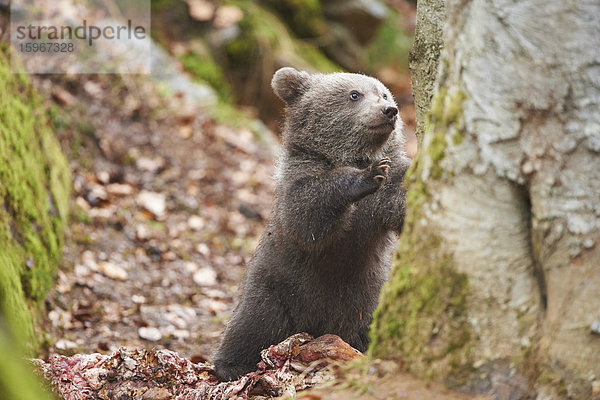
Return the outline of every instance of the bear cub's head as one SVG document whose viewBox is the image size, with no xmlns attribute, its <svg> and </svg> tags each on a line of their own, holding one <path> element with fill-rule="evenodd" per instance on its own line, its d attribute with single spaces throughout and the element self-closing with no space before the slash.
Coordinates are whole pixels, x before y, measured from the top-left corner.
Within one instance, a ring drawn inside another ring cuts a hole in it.
<svg viewBox="0 0 600 400">
<path fill-rule="evenodd" d="M 283 137 L 284 145 L 292 145 L 321 154 L 335 164 L 347 164 L 357 160 L 372 159 L 379 156 L 385 144 L 393 137 L 400 145 L 403 140 L 401 132 L 403 124 L 398 114 L 398 108 L 389 90 L 377 79 L 363 75 L 350 73 L 312 74 L 287 67 L 278 70 L 273 77 L 271 85 L 276 95 L 287 104 L 287 113 Z"/>
</svg>

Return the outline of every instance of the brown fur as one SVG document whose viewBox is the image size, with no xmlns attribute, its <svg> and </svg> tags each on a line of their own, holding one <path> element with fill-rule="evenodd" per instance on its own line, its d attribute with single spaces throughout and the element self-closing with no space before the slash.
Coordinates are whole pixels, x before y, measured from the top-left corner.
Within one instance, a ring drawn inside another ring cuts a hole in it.
<svg viewBox="0 0 600 400">
<path fill-rule="evenodd" d="M 288 105 L 283 137 L 283 150 L 279 161 L 276 193 L 272 213 L 253 258 L 249 264 L 242 298 L 225 330 L 224 337 L 213 359 L 220 379 L 234 379 L 254 369 L 260 358 L 260 350 L 278 342 L 292 334 L 304 331 L 316 336 L 328 333 L 336 334 L 359 350 L 364 351 L 368 344 L 367 332 L 382 284 L 386 279 L 397 237 L 402 228 L 404 216 L 404 194 L 400 186 L 409 162 L 403 151 L 402 122 L 399 117 L 393 117 L 397 110 L 390 91 L 376 79 L 362 75 L 342 73 L 313 75 L 285 67 L 276 72 L 271 83 L 274 91 Z"/>
</svg>

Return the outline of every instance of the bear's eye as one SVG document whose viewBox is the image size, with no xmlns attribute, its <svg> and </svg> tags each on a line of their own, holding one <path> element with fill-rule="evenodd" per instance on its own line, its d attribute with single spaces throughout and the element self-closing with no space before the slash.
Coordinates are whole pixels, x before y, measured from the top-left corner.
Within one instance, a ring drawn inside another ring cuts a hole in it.
<svg viewBox="0 0 600 400">
<path fill-rule="evenodd" d="M 388 98 L 387 94 L 384 93 L 383 95 L 383 99 L 387 100 Z"/>
<path fill-rule="evenodd" d="M 360 93 L 356 91 L 352 91 L 350 94 L 350 99 L 353 101 L 357 101 L 360 97 Z"/>
</svg>

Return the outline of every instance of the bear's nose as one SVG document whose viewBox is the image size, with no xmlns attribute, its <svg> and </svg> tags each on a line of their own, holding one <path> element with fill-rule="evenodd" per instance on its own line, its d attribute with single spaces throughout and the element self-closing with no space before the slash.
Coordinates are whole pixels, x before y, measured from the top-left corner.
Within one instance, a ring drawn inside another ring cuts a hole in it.
<svg viewBox="0 0 600 400">
<path fill-rule="evenodd" d="M 397 107 L 387 105 L 389 106 L 385 106 L 382 110 L 382 113 L 388 117 L 389 119 L 393 119 L 397 116 L 398 112 L 398 111 Z"/>
</svg>

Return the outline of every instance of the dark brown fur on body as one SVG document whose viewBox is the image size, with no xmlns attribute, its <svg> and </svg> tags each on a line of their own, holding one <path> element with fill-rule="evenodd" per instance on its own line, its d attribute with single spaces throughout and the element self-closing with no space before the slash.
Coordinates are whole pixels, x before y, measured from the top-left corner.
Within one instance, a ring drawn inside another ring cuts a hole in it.
<svg viewBox="0 0 600 400">
<path fill-rule="evenodd" d="M 277 185 L 272 213 L 253 258 L 249 264 L 242 298 L 225 330 L 223 338 L 214 358 L 217 374 L 222 380 L 234 379 L 254 369 L 260 358 L 260 350 L 278 342 L 295 333 L 304 331 L 314 336 L 330 333 L 336 334 L 359 350 L 364 351 L 368 345 L 367 332 L 382 284 L 386 279 L 397 237 L 402 228 L 404 215 L 404 194 L 400 186 L 409 162 L 403 151 L 402 124 L 391 94 L 378 80 L 363 75 L 342 73 L 323 75 L 313 75 L 284 67 L 276 73 L 272 82 L 273 90 L 288 105 L 283 137 L 283 148 L 278 167 Z"/>
</svg>

